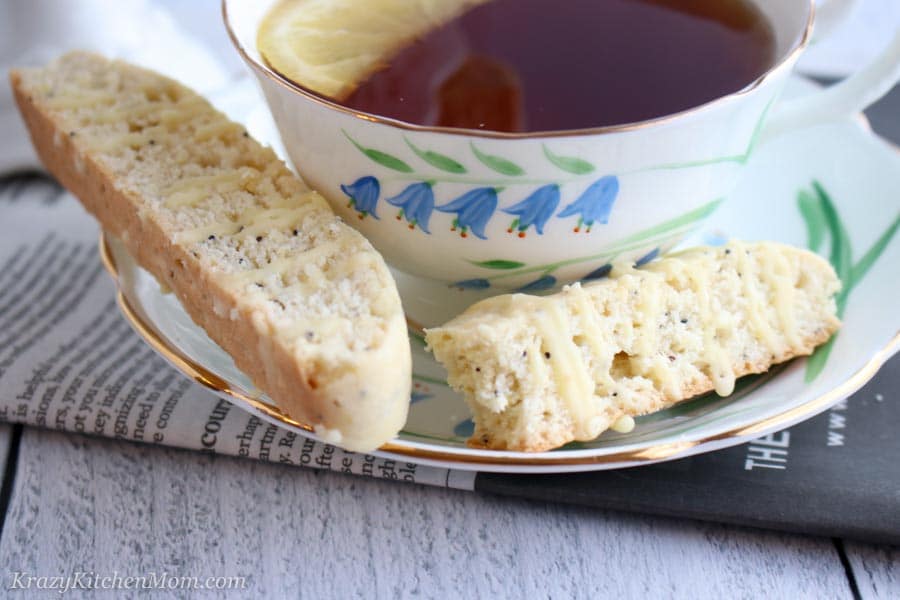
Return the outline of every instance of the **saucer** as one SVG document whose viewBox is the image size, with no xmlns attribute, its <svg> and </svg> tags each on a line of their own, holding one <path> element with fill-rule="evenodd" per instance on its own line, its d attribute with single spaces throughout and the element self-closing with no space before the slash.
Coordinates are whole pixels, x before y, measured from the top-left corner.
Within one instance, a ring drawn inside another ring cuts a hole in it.
<svg viewBox="0 0 900 600">
<path fill-rule="evenodd" d="M 799 359 L 776 367 L 766 374 L 741 378 L 733 395 L 723 399 L 711 393 L 637 419 L 635 429 L 626 435 L 608 431 L 592 442 L 574 443 L 550 452 L 526 453 L 468 448 L 465 443 L 473 427 L 463 399 L 446 385 L 444 369 L 426 352 L 421 335 L 411 330 L 414 375 L 409 418 L 404 431 L 374 454 L 405 461 L 459 469 L 506 472 L 562 472 L 620 468 L 683 457 L 735 445 L 792 425 L 827 409 L 860 388 L 894 352 L 900 349 L 900 315 L 896 300 L 900 295 L 900 236 L 894 236 L 900 224 L 900 151 L 871 133 L 863 122 L 845 120 L 779 138 L 758 148 L 748 165 L 740 187 L 685 245 L 720 244 L 729 238 L 773 240 L 814 249 L 831 260 L 846 285 L 839 299 L 844 324 L 837 336 L 808 359 Z M 138 267 L 118 240 L 106 235 L 100 242 L 105 263 L 118 283 L 120 308 L 139 334 L 177 368 L 215 393 L 263 419 L 315 439 L 308 427 L 285 416 L 234 365 L 231 359 L 192 322 L 172 294 L 164 294 L 153 277 Z"/>
</svg>

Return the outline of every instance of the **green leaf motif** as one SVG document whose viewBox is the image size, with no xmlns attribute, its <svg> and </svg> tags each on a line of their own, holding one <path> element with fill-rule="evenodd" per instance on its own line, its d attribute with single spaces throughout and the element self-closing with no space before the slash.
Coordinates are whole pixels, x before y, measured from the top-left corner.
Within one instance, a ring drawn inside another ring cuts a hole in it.
<svg viewBox="0 0 900 600">
<path fill-rule="evenodd" d="M 721 203 L 723 199 L 717 199 L 690 212 L 619 240 L 615 244 L 605 247 L 600 253 L 569 259 L 554 263 L 530 266 L 512 261 L 504 261 L 498 260 L 481 263 L 470 261 L 473 265 L 499 269 L 509 269 L 509 272 L 492 275 L 484 281 L 493 281 L 510 277 L 516 277 L 528 273 L 540 273 L 548 274 L 563 266 L 573 265 L 591 261 L 603 260 L 607 261 L 623 252 L 645 245 L 649 242 L 656 241 L 669 236 L 674 233 L 683 234 L 695 228 L 698 223 L 713 212 Z"/>
<path fill-rule="evenodd" d="M 852 288 L 851 274 L 852 268 L 852 251 L 850 238 L 830 197 L 818 181 L 814 181 L 813 186 L 820 203 L 831 237 L 831 250 L 829 259 L 844 287 L 835 299 L 838 305 L 838 316 L 841 316 L 847 296 Z"/>
<path fill-rule="evenodd" d="M 745 153 L 740 161 L 740 164 L 746 164 L 752 155 L 762 135 L 770 110 L 778 98 L 777 97 L 771 99 L 766 106 L 755 126 L 752 135 Z"/>
<path fill-rule="evenodd" d="M 471 150 L 478 160 L 483 164 L 494 171 L 507 176 L 519 176 L 524 174 L 525 172 L 521 167 L 513 162 L 498 156 L 486 154 L 480 151 L 475 145 L 470 143 Z"/>
<path fill-rule="evenodd" d="M 807 225 L 810 249 L 817 250 L 823 240 L 826 226 L 831 242 L 829 259 L 843 285 L 835 300 L 837 307 L 837 317 L 843 317 L 850 293 L 865 276 L 887 247 L 900 227 L 900 213 L 857 263 L 853 264 L 851 244 L 850 238 L 841 220 L 833 201 L 819 182 L 813 181 L 814 194 L 802 190 L 798 195 L 798 206 Z M 805 380 L 808 383 L 816 379 L 823 371 L 833 347 L 837 333 L 829 341 L 817 348 L 807 361 Z M 822 233 L 814 233 L 817 227 L 822 229 Z"/>
<path fill-rule="evenodd" d="M 810 383 L 818 377 L 824 369 L 829 357 L 837 335 L 836 333 L 826 342 L 817 348 L 811 356 L 807 360 L 806 371 L 804 379 L 806 383 Z"/>
<path fill-rule="evenodd" d="M 610 248 L 615 248 L 640 242 L 662 235 L 699 222 L 705 219 L 714 212 L 717 207 L 722 203 L 723 199 L 716 199 L 694 210 L 625 238 L 619 241 L 616 245 Z"/>
<path fill-rule="evenodd" d="M 807 232 L 808 248 L 815 252 L 819 250 L 824 240 L 827 226 L 826 220 L 819 199 L 807 190 L 801 190 L 798 194 L 797 201 L 800 212 L 806 224 Z"/>
<path fill-rule="evenodd" d="M 385 167 L 401 172 L 410 173 L 414 170 L 406 163 L 400 159 L 386 153 L 373 149 L 365 149 L 364 154 L 375 162 Z"/>
<path fill-rule="evenodd" d="M 595 171 L 594 165 L 582 159 L 574 157 L 567 157 L 556 155 L 543 144 L 543 150 L 545 155 L 549 161 L 559 168 L 567 172 L 577 175 L 583 175 Z"/>
<path fill-rule="evenodd" d="M 404 161 L 394 156 L 376 149 L 364 147 L 356 141 L 345 131 L 343 131 L 346 138 L 361 152 L 371 160 L 387 168 L 401 172 L 408 173 L 414 172 L 413 169 Z"/>
<path fill-rule="evenodd" d="M 900 215 L 899 213 L 890 226 L 851 270 L 851 280 L 853 287 L 861 281 L 886 248 L 900 227 Z"/>
<path fill-rule="evenodd" d="M 441 379 L 420 374 L 413 373 L 412 378 L 414 380 L 441 386 L 447 388 L 449 386 L 446 380 Z"/>
<path fill-rule="evenodd" d="M 425 348 L 427 345 L 426 341 L 423 335 L 411 329 L 408 329 L 408 335 L 411 340 L 417 343 L 420 347 Z"/>
<path fill-rule="evenodd" d="M 520 262 L 500 259 L 492 260 L 480 262 L 472 262 L 473 265 L 488 269 L 501 270 L 508 270 L 517 269 L 525 266 L 525 264 Z"/>
<path fill-rule="evenodd" d="M 432 151 L 423 150 L 411 143 L 408 139 L 404 138 L 407 144 L 414 153 L 425 162 L 441 170 L 452 173 L 459 174 L 465 174 L 467 171 L 465 167 L 455 160 L 445 155 Z"/>
</svg>

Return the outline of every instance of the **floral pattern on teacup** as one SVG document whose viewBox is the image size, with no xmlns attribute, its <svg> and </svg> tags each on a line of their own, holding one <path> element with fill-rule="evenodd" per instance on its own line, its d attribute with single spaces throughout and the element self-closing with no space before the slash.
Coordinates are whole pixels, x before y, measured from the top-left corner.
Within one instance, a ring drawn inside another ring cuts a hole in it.
<svg viewBox="0 0 900 600">
<path fill-rule="evenodd" d="M 451 286 L 463 290 L 488 290 L 503 281 L 527 281 L 514 291 L 534 293 L 555 288 L 562 279 L 560 269 L 583 264 L 587 273 L 579 279 L 583 283 L 607 277 L 611 271 L 613 262 L 632 259 L 636 266 L 641 266 L 657 258 L 663 249 L 668 247 L 672 238 L 680 239 L 692 231 L 722 203 L 719 198 L 690 212 L 664 222 L 655 224 L 645 230 L 624 238 L 601 249 L 594 254 L 544 264 L 530 265 L 520 261 L 507 258 L 497 258 L 479 261 L 470 261 L 470 264 L 492 274 L 454 282 Z M 652 250 L 641 252 L 641 248 L 648 247 Z"/>
<path fill-rule="evenodd" d="M 344 132 L 351 144 L 371 161 L 390 171 L 401 174 L 399 178 L 414 181 L 386 201 L 400 209 L 396 219 L 406 221 L 410 230 L 418 229 L 427 234 L 431 233 L 429 224 L 433 211 L 457 214 L 450 225 L 450 231 L 458 231 L 461 238 L 468 238 L 470 231 L 475 238 L 487 240 L 486 228 L 498 210 L 514 217 L 506 231 L 524 239 L 532 226 L 538 235 L 543 235 L 562 200 L 564 186 L 581 182 L 586 177 L 595 177 L 596 167 L 582 158 L 554 153 L 546 145 L 542 146 L 544 158 L 565 174 L 557 180 L 524 180 L 525 170 L 509 159 L 485 153 L 470 143 L 470 149 L 475 159 L 496 174 L 487 180 L 472 177 L 463 162 L 435 151 L 421 148 L 405 137 L 406 145 L 415 156 L 410 162 L 381 150 L 364 146 Z M 555 215 L 557 219 L 579 216 L 573 231 L 589 233 L 595 224 L 607 224 L 620 190 L 619 178 L 615 175 L 606 175 L 594 181 L 559 213 Z M 363 219 L 370 214 L 374 217 L 382 182 L 374 176 L 367 175 L 340 187 L 350 199 L 350 204 Z M 469 185 L 469 189 L 447 203 L 436 206 L 434 188 L 438 184 Z M 535 186 L 506 206 L 498 208 L 499 194 L 512 195 L 524 186 Z M 421 172 L 413 166 L 416 157 L 433 169 Z"/>
<path fill-rule="evenodd" d="M 572 203 L 567 206 L 557 216 L 562 218 L 579 215 L 578 223 L 573 232 L 578 233 L 582 226 L 586 226 L 586 233 L 590 233 L 592 227 L 595 223 L 608 224 L 611 211 L 619 192 L 619 179 L 614 176 L 605 176 L 593 183 Z"/>
<path fill-rule="evenodd" d="M 401 220 L 405 218 L 409 225 L 409 229 L 413 231 L 417 225 L 425 234 L 430 234 L 429 223 L 434 207 L 435 201 L 431 183 L 421 182 L 410 185 L 397 195 L 387 199 L 388 204 L 401 208 L 396 219 Z"/>
<path fill-rule="evenodd" d="M 375 219 L 379 219 L 375 211 L 376 206 L 380 195 L 380 183 L 374 176 L 365 176 L 348 185 L 341 185 L 341 189 L 350 199 L 348 206 L 354 208 L 358 213 L 360 220 L 369 215 L 373 216 Z"/>
<path fill-rule="evenodd" d="M 498 201 L 496 189 L 491 187 L 483 187 L 470 190 L 448 204 L 436 207 L 438 211 L 446 213 L 453 213 L 457 215 L 451 226 L 451 231 L 459 230 L 461 237 L 466 238 L 469 228 L 476 237 L 486 240 L 485 227 L 497 208 Z"/>
<path fill-rule="evenodd" d="M 533 225 L 538 234 L 543 234 L 543 227 L 552 216 L 560 201 L 560 186 L 556 184 L 548 184 L 539 188 L 523 200 L 512 206 L 502 209 L 505 213 L 517 216 L 508 229 L 508 234 L 518 230 L 518 237 L 525 237 L 527 229 Z"/>
</svg>

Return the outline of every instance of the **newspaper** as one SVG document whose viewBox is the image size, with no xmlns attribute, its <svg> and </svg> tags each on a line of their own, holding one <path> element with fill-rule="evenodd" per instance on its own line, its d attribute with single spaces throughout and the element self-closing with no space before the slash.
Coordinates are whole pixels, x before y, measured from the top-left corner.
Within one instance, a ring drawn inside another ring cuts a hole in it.
<svg viewBox="0 0 900 600">
<path fill-rule="evenodd" d="M 98 227 L 72 196 L 45 177 L 14 177 L 0 182 L 0 412 L 0 420 L 91 435 L 156 444 L 380 478 L 473 490 L 474 474 L 345 451 L 272 425 L 216 396 L 171 367 L 135 333 L 121 315 L 115 301 L 115 285 L 102 266 L 98 254 Z"/>
</svg>

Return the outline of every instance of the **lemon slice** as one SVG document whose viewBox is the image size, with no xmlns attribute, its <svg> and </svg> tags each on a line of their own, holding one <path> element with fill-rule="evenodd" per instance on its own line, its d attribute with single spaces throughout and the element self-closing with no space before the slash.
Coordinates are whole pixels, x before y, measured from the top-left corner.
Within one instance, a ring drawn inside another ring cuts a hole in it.
<svg viewBox="0 0 900 600">
<path fill-rule="evenodd" d="M 448 22 L 470 7 L 489 0 L 281 0 L 264 18 L 258 32 L 257 46 L 265 61 L 283 76 L 319 94 L 336 99 L 346 98 L 368 75 L 385 65 L 390 58 L 404 46 L 432 29 Z"/>
</svg>

